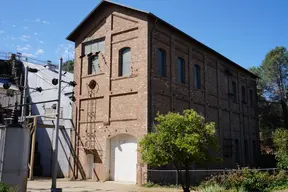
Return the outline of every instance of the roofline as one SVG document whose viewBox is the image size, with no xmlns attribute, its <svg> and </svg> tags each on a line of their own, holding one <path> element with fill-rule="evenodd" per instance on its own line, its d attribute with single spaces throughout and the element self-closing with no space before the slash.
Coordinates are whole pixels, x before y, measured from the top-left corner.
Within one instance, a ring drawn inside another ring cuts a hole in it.
<svg viewBox="0 0 288 192">
<path fill-rule="evenodd" d="M 250 71 L 238 64 L 231 60 L 215 50 L 209 47 L 203 43 L 197 40 L 191 36 L 174 26 L 162 19 L 152 13 L 149 13 L 149 15 L 155 19 L 159 20 L 173 29 L 182 34 L 191 39 L 205 48 L 211 51 L 217 55 L 221 57 L 231 63 L 235 65 L 240 68 L 246 72 L 250 73 L 250 74 L 256 78 L 261 78 L 257 76 L 257 75 Z"/>
<path fill-rule="evenodd" d="M 79 29 L 93 13 L 98 9 L 101 5 L 106 3 L 119 6 L 127 8 L 131 10 L 132 10 L 146 14 L 150 14 L 152 13 L 148 12 L 138 9 L 131 7 L 118 3 L 112 2 L 108 0 L 103 0 L 86 16 L 76 27 L 66 38 L 68 40 L 75 42 L 74 37 L 73 39 L 73 35 L 78 29 L 78 27 Z"/>
<path fill-rule="evenodd" d="M 213 49 L 209 47 L 203 43 L 197 40 L 181 30 L 162 19 L 150 12 L 148 12 L 138 9 L 117 3 L 106 0 L 102 0 L 86 17 L 82 20 L 80 24 L 76 25 L 78 26 L 65 38 L 68 40 L 75 42 L 75 38 L 73 38 L 73 34 L 74 36 L 76 32 L 87 20 L 99 7 L 105 3 L 106 3 L 119 6 L 132 10 L 146 14 L 152 17 L 152 18 L 160 20 L 162 22 L 178 32 L 191 39 L 200 45 L 207 49 L 211 51 L 215 54 L 221 57 L 225 60 L 229 62 L 239 68 L 243 70 L 251 75 L 256 78 L 260 78 L 258 76 L 250 71 L 231 60 L 226 57 Z"/>
</svg>

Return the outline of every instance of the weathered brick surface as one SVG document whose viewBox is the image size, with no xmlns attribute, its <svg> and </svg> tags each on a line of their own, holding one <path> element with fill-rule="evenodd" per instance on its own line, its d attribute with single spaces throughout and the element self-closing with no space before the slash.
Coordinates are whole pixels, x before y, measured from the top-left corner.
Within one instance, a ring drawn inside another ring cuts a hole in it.
<svg viewBox="0 0 288 192">
<path fill-rule="evenodd" d="M 153 120 L 158 111 L 165 114 L 170 111 L 181 112 L 185 109 L 193 108 L 210 121 L 216 122 L 217 133 L 222 147 L 220 152 L 223 152 L 223 139 L 239 139 L 241 161 L 244 165 L 244 139 L 248 139 L 250 148 L 254 139 L 258 143 L 257 113 L 255 106 L 251 107 L 247 104 L 242 104 L 240 94 L 241 86 L 246 86 L 246 94 L 249 102 L 249 89 L 253 89 L 254 97 L 256 103 L 256 84 L 251 75 L 205 47 L 161 22 L 157 22 L 146 14 L 111 4 L 89 18 L 89 25 L 84 26 L 75 43 L 75 80 L 78 86 L 74 89 L 77 100 L 74 110 L 78 137 L 78 155 L 80 162 L 87 175 L 88 169 L 87 154 L 91 153 L 95 155 L 94 163 L 95 171 L 95 179 L 104 180 L 109 180 L 110 138 L 123 133 L 133 135 L 139 140 L 146 134 L 153 124 Z M 100 54 L 100 73 L 88 75 L 88 56 L 81 57 L 83 48 L 82 43 L 101 38 L 105 38 L 105 52 Z M 119 51 L 125 47 L 131 47 L 131 75 L 127 77 L 118 77 L 119 65 Z M 158 47 L 166 51 L 166 77 L 157 77 L 157 51 Z M 176 81 L 178 56 L 185 60 L 185 85 Z M 194 63 L 201 67 L 201 89 L 194 89 Z M 140 154 L 138 154 L 137 175 L 137 182 L 141 183 L 145 178 L 145 174 L 140 175 L 140 168 L 144 174 L 147 166 L 141 165 Z M 230 94 L 232 90 L 232 81 L 237 82 L 237 101 L 233 102 Z M 227 159 L 222 163 L 222 167 L 234 166 L 235 151 L 232 159 Z M 87 85 L 91 80 L 95 80 L 98 84 L 93 91 Z M 229 69 L 231 76 L 227 75 L 227 69 Z M 79 169 L 78 177 L 82 176 Z"/>
</svg>

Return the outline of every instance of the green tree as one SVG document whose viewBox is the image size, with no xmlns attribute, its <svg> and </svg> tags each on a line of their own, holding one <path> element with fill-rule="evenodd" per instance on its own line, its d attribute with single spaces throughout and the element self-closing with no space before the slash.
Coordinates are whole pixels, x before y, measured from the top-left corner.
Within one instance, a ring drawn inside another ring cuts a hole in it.
<svg viewBox="0 0 288 192">
<path fill-rule="evenodd" d="M 170 112 L 165 115 L 158 114 L 155 119 L 157 123 L 155 126 L 155 131 L 147 134 L 140 142 L 140 151 L 142 159 L 144 162 L 152 166 L 162 166 L 171 163 L 176 167 L 182 187 L 184 192 L 190 192 L 190 182 L 189 171 L 193 165 L 202 165 L 217 159 L 211 154 L 219 149 L 215 133 L 215 123 L 211 122 L 207 123 L 203 117 L 193 110 L 185 110 L 182 115 L 178 113 L 174 113 Z M 181 170 L 185 170 L 185 179 L 182 178 Z"/>
<path fill-rule="evenodd" d="M 286 129 L 278 129 L 274 132 L 273 136 L 273 140 L 276 150 L 276 160 L 278 161 L 277 166 L 280 168 L 288 169 L 288 130 Z"/>
<path fill-rule="evenodd" d="M 71 72 L 72 74 L 74 71 L 74 60 L 69 60 L 63 63 L 63 71 Z"/>
<path fill-rule="evenodd" d="M 288 53 L 286 47 L 276 47 L 267 53 L 260 67 L 250 69 L 254 72 L 261 78 L 258 84 L 258 89 L 261 93 L 260 92 L 260 96 L 268 99 L 273 102 L 277 102 L 281 104 L 282 111 L 284 123 L 285 126 L 288 130 L 288 113 L 287 104 L 288 100 L 287 96 L 288 80 Z"/>
</svg>

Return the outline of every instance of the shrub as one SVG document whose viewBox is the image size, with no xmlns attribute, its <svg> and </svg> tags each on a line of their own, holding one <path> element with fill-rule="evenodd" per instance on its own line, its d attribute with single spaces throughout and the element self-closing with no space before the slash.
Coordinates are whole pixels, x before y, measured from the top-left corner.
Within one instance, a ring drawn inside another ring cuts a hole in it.
<svg viewBox="0 0 288 192">
<path fill-rule="evenodd" d="M 6 184 L 2 182 L 0 182 L 0 192 L 9 192 L 9 186 Z"/>
<path fill-rule="evenodd" d="M 221 175 L 216 175 L 212 176 L 205 181 L 201 183 L 201 186 L 211 186 L 218 185 L 223 187 L 226 189 L 234 189 L 240 191 L 246 191 L 244 190 L 251 191 L 271 191 L 272 189 L 276 189 L 280 188 L 282 189 L 287 186 L 288 186 L 288 177 L 284 170 L 279 172 L 280 173 L 270 175 L 268 172 L 262 172 L 258 170 L 253 170 L 245 168 L 241 170 L 237 170 Z"/>
<path fill-rule="evenodd" d="M 225 188 L 218 186 L 220 185 L 214 184 L 216 185 L 213 185 L 201 187 L 197 190 L 199 190 L 199 192 L 221 192 L 226 191 Z"/>
</svg>

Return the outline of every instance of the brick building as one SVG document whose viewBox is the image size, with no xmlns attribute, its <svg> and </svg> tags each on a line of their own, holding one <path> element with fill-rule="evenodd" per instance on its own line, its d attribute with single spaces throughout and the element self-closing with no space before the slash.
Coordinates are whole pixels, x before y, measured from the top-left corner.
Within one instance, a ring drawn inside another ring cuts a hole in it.
<svg viewBox="0 0 288 192">
<path fill-rule="evenodd" d="M 74 78 L 78 85 L 74 91 L 77 99 L 74 111 L 74 117 L 77 128 L 76 140 L 79 162 L 75 161 L 76 173 L 78 178 L 92 178 L 96 180 L 110 180 L 135 182 L 139 183 L 145 178 L 140 173 L 146 170 L 147 166 L 141 163 L 139 153 L 137 153 L 137 143 L 150 129 L 153 125 L 153 120 L 157 112 L 166 113 L 170 111 L 181 112 L 185 109 L 193 108 L 209 120 L 216 122 L 217 131 L 224 160 L 220 166 L 225 167 L 235 167 L 237 163 L 241 165 L 254 165 L 258 150 L 259 134 L 257 116 L 256 76 L 247 70 L 154 15 L 150 13 L 103 0 L 70 34 L 66 39 L 75 42 L 75 68 Z"/>
</svg>

